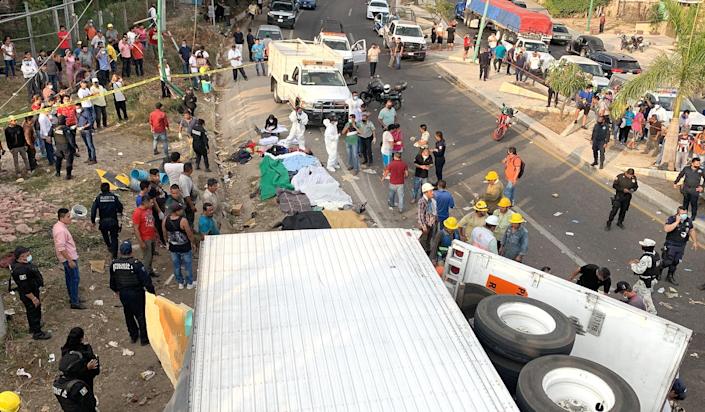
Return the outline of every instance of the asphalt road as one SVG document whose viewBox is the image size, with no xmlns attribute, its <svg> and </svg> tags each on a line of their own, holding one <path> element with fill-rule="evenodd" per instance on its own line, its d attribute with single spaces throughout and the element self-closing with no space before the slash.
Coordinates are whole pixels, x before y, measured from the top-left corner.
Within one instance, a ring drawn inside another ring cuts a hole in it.
<svg viewBox="0 0 705 412">
<path fill-rule="evenodd" d="M 665 235 L 662 231 L 663 222 L 671 211 L 658 211 L 658 206 L 635 198 L 625 221 L 626 231 L 615 227 L 609 233 L 603 229 L 610 207 L 611 183 L 599 178 L 591 168 L 568 163 L 562 154 L 543 139 L 518 128 L 512 129 L 500 144 L 490 138 L 498 108 L 487 107 L 476 97 L 450 83 L 436 70 L 433 56 L 423 62 L 403 61 L 401 71 L 386 68 L 384 54 L 377 72 L 386 83 L 404 80 L 409 83 L 399 115 L 405 136 L 417 136 L 418 124 L 427 123 L 431 131 L 442 130 L 448 142 L 447 160 L 444 174 L 456 201 L 457 209 L 451 214 L 462 217 L 474 193 L 482 193 L 482 178 L 488 170 L 502 171 L 501 161 L 508 146 L 515 146 L 526 165 L 526 171 L 516 190 L 517 205 L 529 218 L 530 247 L 525 263 L 535 267 L 550 266 L 554 275 L 566 276 L 584 262 L 607 266 L 611 270 L 614 284 L 618 280 L 636 281 L 628 267 L 627 261 L 641 256 L 637 242 L 645 237 L 653 238 L 661 246 Z M 699 352 L 705 358 L 705 340 L 701 338 L 703 306 L 688 303 L 688 298 L 705 301 L 705 292 L 696 289 L 705 279 L 700 275 L 705 256 L 701 250 L 693 251 L 689 248 L 678 272 L 681 285 L 676 288 L 687 296 L 671 299 L 656 293 L 654 297 L 660 315 L 696 331 L 687 353 Z M 365 38 L 368 44 L 381 41 L 371 29 L 371 21 L 365 19 L 365 2 L 346 0 L 319 0 L 316 11 L 304 11 L 294 31 L 284 30 L 285 36 L 312 40 L 322 17 L 332 17 L 341 20 L 352 41 Z M 383 227 L 415 227 L 415 209 L 411 210 L 409 204 L 403 220 L 396 211 L 387 210 L 387 185 L 380 182 L 381 162 L 376 149 L 375 175 L 361 173 L 356 181 L 346 172 L 335 173 L 344 188 L 357 201 L 367 201 L 371 216 Z M 705 401 L 705 370 L 701 359 L 686 356 L 680 373 L 691 390 L 684 405 L 689 411 Z M 321 129 L 311 128 L 306 143 L 322 161 L 326 158 Z M 286 125 L 289 108 L 272 102 L 260 112 L 262 123 L 269 112 L 274 112 Z M 365 64 L 358 69 L 359 84 L 351 90 L 364 90 L 369 78 L 368 68 Z M 408 141 L 404 155 L 407 164 L 413 164 L 413 147 Z M 341 141 L 339 152 L 341 159 L 345 159 L 345 149 Z M 379 106 L 373 104 L 370 109 L 375 117 Z M 666 301 L 673 309 L 658 305 L 659 301 Z M 410 198 L 411 184 L 409 180 L 406 198 Z M 251 79 L 264 85 L 264 79 L 255 80 L 252 72 Z M 635 336 L 633 344 L 637 347 L 639 337 Z M 261 17 L 254 24 L 264 24 Z"/>
</svg>

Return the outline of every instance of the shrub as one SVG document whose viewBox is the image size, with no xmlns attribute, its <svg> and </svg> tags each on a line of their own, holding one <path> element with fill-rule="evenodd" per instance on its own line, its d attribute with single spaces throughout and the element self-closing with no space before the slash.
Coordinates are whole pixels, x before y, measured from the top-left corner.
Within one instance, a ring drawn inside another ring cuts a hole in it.
<svg viewBox="0 0 705 412">
<path fill-rule="evenodd" d="M 567 17 L 579 14 L 587 14 L 590 3 L 590 0 L 546 0 L 545 5 L 546 8 L 553 17 Z M 593 5 L 594 8 L 608 4 L 610 0 L 594 0 Z"/>
</svg>

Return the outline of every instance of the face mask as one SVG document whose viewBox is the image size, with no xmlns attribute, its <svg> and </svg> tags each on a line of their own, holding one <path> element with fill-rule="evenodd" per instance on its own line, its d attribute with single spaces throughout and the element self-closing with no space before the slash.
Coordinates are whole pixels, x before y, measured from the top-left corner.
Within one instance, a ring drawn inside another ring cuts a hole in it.
<svg viewBox="0 0 705 412">
<path fill-rule="evenodd" d="M 687 220 L 686 219 L 690 216 L 686 213 L 680 215 L 681 221 Z"/>
<path fill-rule="evenodd" d="M 358 96 L 353 96 L 353 100 L 358 100 Z"/>
<path fill-rule="evenodd" d="M 32 255 L 28 255 L 27 258 L 27 263 L 33 262 L 32 261 Z"/>
<path fill-rule="evenodd" d="M 76 112 L 76 113 L 80 113 L 79 114 L 83 111 L 81 109 L 77 109 Z"/>
</svg>

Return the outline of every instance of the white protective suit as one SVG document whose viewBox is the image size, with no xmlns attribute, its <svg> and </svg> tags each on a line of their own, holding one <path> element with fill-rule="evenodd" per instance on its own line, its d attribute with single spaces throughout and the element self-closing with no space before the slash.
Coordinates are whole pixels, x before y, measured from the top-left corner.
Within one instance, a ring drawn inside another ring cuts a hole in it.
<svg viewBox="0 0 705 412">
<path fill-rule="evenodd" d="M 323 123 L 325 127 L 324 136 L 325 145 L 328 156 L 327 169 L 331 172 L 335 172 L 335 168 L 340 168 L 337 158 L 338 145 L 339 135 L 337 126 L 337 122 L 333 122 L 328 119 L 324 119 Z"/>
<path fill-rule="evenodd" d="M 286 146 L 298 145 L 301 150 L 305 152 L 305 138 L 306 126 L 308 122 L 308 115 L 302 110 L 299 114 L 295 109 L 288 117 L 292 124 L 287 138 L 279 143 Z"/>
</svg>

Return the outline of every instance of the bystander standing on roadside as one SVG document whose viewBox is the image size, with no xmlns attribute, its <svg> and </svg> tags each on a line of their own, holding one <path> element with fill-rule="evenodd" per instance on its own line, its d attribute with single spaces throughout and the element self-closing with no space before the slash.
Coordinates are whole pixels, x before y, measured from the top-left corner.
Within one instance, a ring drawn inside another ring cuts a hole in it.
<svg viewBox="0 0 705 412">
<path fill-rule="evenodd" d="M 159 142 L 161 141 L 163 148 L 163 154 L 167 159 L 169 155 L 169 148 L 168 144 L 167 131 L 169 131 L 169 124 L 167 115 L 161 109 L 163 105 L 159 102 L 155 104 L 155 109 L 149 114 L 149 121 L 153 138 L 152 147 L 153 145 L 153 154 L 158 156 L 159 152 L 157 148 Z"/>
<path fill-rule="evenodd" d="M 153 257 L 156 252 L 156 237 L 157 239 L 156 223 L 153 214 L 153 200 L 148 193 L 142 197 L 142 201 L 139 207 L 134 210 L 132 218 L 134 234 L 137 239 L 143 254 L 143 263 L 150 276 L 156 276 L 152 266 Z"/>
<path fill-rule="evenodd" d="M 123 81 L 121 77 L 117 74 L 113 74 L 111 81 L 111 86 L 114 93 L 113 94 L 114 105 L 118 119 L 118 121 L 127 121 L 129 120 L 127 112 L 126 103 L 126 97 L 121 90 L 123 86 Z"/>
<path fill-rule="evenodd" d="M 255 62 L 255 67 L 257 76 L 267 76 L 267 70 L 264 61 L 265 48 L 259 39 L 255 39 L 253 44 L 250 48 L 250 59 Z"/>
<path fill-rule="evenodd" d="M 441 224 L 450 217 L 450 209 L 455 208 L 455 204 L 454 199 L 451 193 L 446 190 L 446 182 L 442 179 L 437 182 L 436 186 L 436 190 L 434 192 L 434 199 L 436 200 L 437 208 L 438 220 L 439 224 Z"/>
<path fill-rule="evenodd" d="M 509 147 L 507 150 L 507 156 L 502 161 L 504 168 L 505 179 L 507 180 L 504 191 L 504 196 L 508 198 L 513 204 L 516 204 L 514 197 L 515 192 L 515 188 L 518 182 L 518 179 L 522 177 L 524 166 L 524 162 L 517 154 L 516 147 Z"/>
<path fill-rule="evenodd" d="M 510 226 L 505 233 L 502 239 L 499 254 L 507 258 L 518 262 L 522 262 L 528 251 L 528 231 L 524 226 L 525 221 L 522 215 L 518 213 L 513 213 L 509 220 Z"/>
<path fill-rule="evenodd" d="M 373 43 L 369 49 L 367 53 L 368 63 L 369 61 L 370 78 L 373 78 L 375 76 L 377 65 L 379 61 L 379 56 L 381 51 L 379 47 L 376 43 Z"/>
<path fill-rule="evenodd" d="M 491 60 L 492 56 L 488 48 L 482 47 L 479 56 L 479 69 L 480 67 L 479 75 L 479 79 L 483 81 L 487 81 L 488 75 L 490 68 Z"/>
<path fill-rule="evenodd" d="M 404 183 L 407 176 L 408 178 L 408 167 L 401 157 L 401 153 L 394 153 L 393 158 L 385 167 L 381 180 L 383 183 L 385 179 L 389 179 L 388 206 L 391 211 L 395 207 L 397 207 L 400 214 L 404 212 Z"/>
<path fill-rule="evenodd" d="M 435 173 L 437 181 L 443 180 L 443 170 L 445 163 L 446 142 L 443 135 L 442 131 L 436 131 L 434 136 L 435 140 L 435 147 L 431 150 L 434 157 Z"/>
<path fill-rule="evenodd" d="M 493 67 L 498 74 L 501 70 L 502 66 L 507 54 L 507 50 L 503 43 L 498 43 L 494 49 L 492 53 L 494 58 Z"/>
<path fill-rule="evenodd" d="M 30 172 L 30 165 L 27 150 L 27 143 L 25 139 L 23 127 L 17 124 L 17 120 L 13 117 L 10 117 L 8 124 L 4 131 L 5 136 L 8 149 L 12 154 L 15 172 L 17 177 L 22 176 L 27 176 L 28 172 Z M 21 158 L 24 165 L 24 169 L 20 169 L 19 158 Z"/>
<path fill-rule="evenodd" d="M 419 240 L 425 251 L 435 265 L 438 256 L 431 255 L 436 252 L 440 238 L 438 219 L 437 206 L 434 196 L 433 185 L 426 183 L 421 188 L 423 194 L 418 203 L 417 214 L 417 223 L 419 228 L 422 232 L 421 236 Z"/>
<path fill-rule="evenodd" d="M 433 158 L 428 148 L 423 148 L 417 155 L 414 162 L 415 170 L 413 184 L 411 203 L 414 204 L 421 197 L 421 187 L 428 182 L 429 169 L 433 166 Z"/>
<path fill-rule="evenodd" d="M 166 235 L 172 262 L 175 279 L 178 284 L 178 289 L 183 289 L 184 285 L 188 289 L 193 289 L 195 285 L 192 268 L 194 237 L 192 227 L 186 218 L 184 218 L 181 204 L 174 203 L 169 206 L 168 211 L 169 214 L 163 222 L 163 230 Z M 182 266 L 186 272 L 185 279 L 182 274 Z"/>
<path fill-rule="evenodd" d="M 705 184 L 705 174 L 701 166 L 701 159 L 695 156 L 691 161 L 690 165 L 682 168 L 679 173 L 674 182 L 674 187 L 680 190 L 683 197 L 682 204 L 683 209 L 687 211 L 690 207 L 691 215 L 691 219 L 695 220 L 697 216 L 699 198 Z"/>
<path fill-rule="evenodd" d="M 68 209 L 64 208 L 59 208 L 57 214 L 58 219 L 52 229 L 52 234 L 54 246 L 57 258 L 63 266 L 67 290 L 70 300 L 70 305 L 71 309 L 88 309 L 83 305 L 79 295 L 79 288 L 80 280 L 79 265 L 78 261 L 79 257 L 74 239 L 68 228 L 72 221 L 71 215 Z"/>
<path fill-rule="evenodd" d="M 4 65 L 5 75 L 8 79 L 10 75 L 14 78 L 15 77 L 16 57 L 16 49 L 14 44 L 12 41 L 10 36 L 5 36 L 2 46 L 0 46 L 3 54 Z"/>
</svg>

